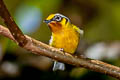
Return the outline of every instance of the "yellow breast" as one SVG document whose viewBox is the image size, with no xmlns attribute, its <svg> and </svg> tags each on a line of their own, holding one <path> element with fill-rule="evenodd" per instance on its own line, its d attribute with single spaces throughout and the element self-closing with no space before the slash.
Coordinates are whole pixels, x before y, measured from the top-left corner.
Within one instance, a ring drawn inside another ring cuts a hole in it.
<svg viewBox="0 0 120 80">
<path fill-rule="evenodd" d="M 54 47 L 59 48 L 63 48 L 65 52 L 67 52 L 73 54 L 75 52 L 79 42 L 80 37 L 79 39 L 79 33 L 75 31 L 76 30 L 71 27 L 68 28 L 66 28 L 62 29 L 59 33 L 52 33 L 52 36 L 49 44 Z"/>
</svg>

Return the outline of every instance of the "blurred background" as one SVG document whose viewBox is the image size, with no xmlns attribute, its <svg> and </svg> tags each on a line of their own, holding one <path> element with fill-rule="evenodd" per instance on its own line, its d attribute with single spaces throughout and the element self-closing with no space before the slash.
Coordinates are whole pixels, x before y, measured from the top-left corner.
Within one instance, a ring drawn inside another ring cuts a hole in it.
<svg viewBox="0 0 120 80">
<path fill-rule="evenodd" d="M 4 0 L 5 3 L 9 11 L 16 22 L 22 31 L 26 34 L 30 36 L 47 44 L 48 44 L 51 34 L 50 30 L 47 26 L 43 21 L 49 14 L 54 13 L 60 13 L 70 18 L 71 22 L 79 27 L 79 28 L 84 30 L 84 35 L 80 42 L 80 44 L 77 51 L 80 55 L 83 55 L 93 59 L 97 59 L 114 65 L 116 66 L 120 66 L 120 13 L 120 0 Z M 42 56 L 37 56 L 23 49 L 18 46 L 12 41 L 6 38 L 7 37 L 0 36 L 0 80 L 9 80 L 9 79 L 13 80 L 22 79 L 38 79 L 45 80 L 49 79 L 60 80 L 90 80 L 88 79 L 95 80 L 116 80 L 116 79 L 105 75 L 100 73 L 94 72 L 84 68 L 77 68 L 73 66 L 66 64 L 66 70 L 64 71 L 58 71 L 54 72 L 52 71 L 53 61 L 52 59 Z M 5 25 L 2 20 L 0 17 L 0 25 Z"/>
</svg>

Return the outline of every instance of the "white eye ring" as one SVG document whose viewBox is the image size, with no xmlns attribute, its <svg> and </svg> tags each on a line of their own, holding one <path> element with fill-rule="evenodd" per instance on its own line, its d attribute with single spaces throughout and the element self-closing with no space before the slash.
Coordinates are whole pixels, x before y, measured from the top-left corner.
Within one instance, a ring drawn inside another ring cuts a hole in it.
<svg viewBox="0 0 120 80">
<path fill-rule="evenodd" d="M 55 15 L 55 20 L 57 21 L 61 21 L 62 19 L 62 17 L 57 15 L 56 17 Z"/>
</svg>

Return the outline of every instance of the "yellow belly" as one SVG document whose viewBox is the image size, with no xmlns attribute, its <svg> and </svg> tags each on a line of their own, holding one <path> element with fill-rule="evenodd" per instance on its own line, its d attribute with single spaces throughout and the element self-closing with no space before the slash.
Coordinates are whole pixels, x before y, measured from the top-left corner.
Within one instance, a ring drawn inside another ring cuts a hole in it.
<svg viewBox="0 0 120 80">
<path fill-rule="evenodd" d="M 63 48 L 65 52 L 67 52 L 73 54 L 75 52 L 79 42 L 79 34 L 75 31 L 71 29 L 68 29 L 61 32 L 62 33 L 54 34 L 53 32 L 52 37 L 50 43 L 51 46 L 58 48 Z"/>
</svg>

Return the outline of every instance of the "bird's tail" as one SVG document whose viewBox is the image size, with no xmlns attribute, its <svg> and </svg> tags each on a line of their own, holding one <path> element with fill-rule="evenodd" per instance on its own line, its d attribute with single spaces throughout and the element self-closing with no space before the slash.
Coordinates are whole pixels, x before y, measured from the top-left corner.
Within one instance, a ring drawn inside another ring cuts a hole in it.
<svg viewBox="0 0 120 80">
<path fill-rule="evenodd" d="M 65 69 L 65 64 L 60 62 L 54 61 L 53 71 L 61 70 L 64 71 Z"/>
</svg>

